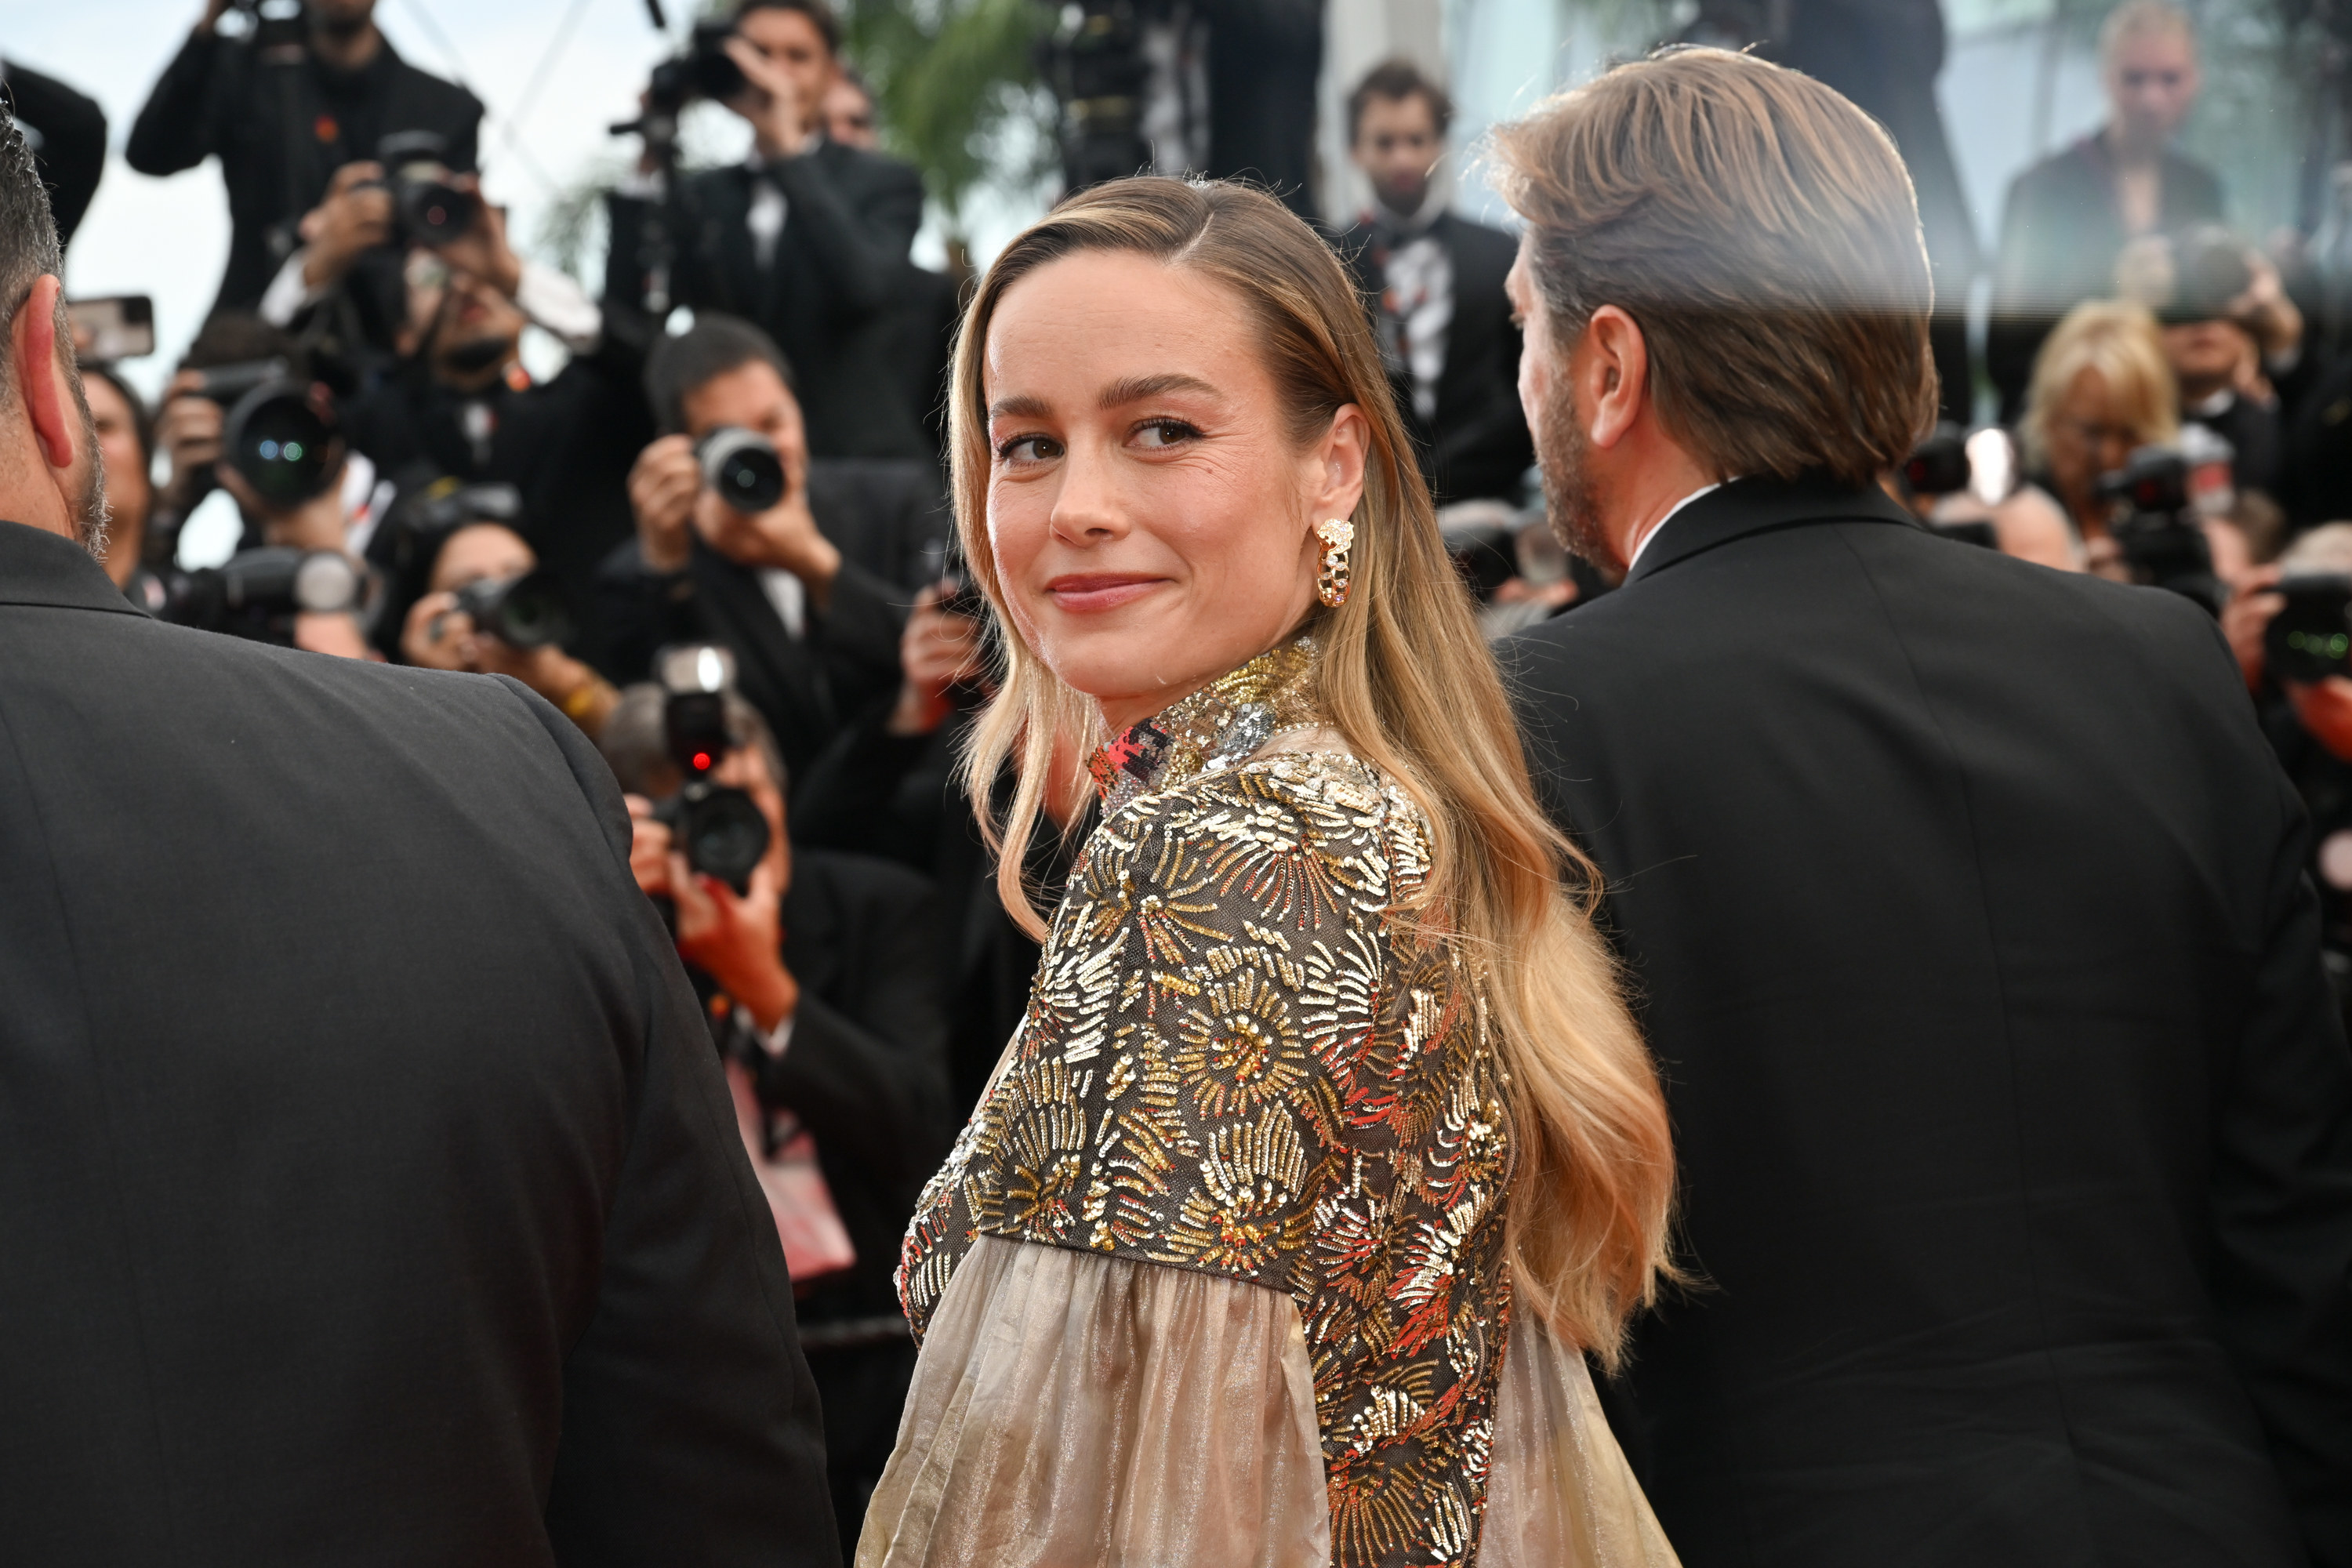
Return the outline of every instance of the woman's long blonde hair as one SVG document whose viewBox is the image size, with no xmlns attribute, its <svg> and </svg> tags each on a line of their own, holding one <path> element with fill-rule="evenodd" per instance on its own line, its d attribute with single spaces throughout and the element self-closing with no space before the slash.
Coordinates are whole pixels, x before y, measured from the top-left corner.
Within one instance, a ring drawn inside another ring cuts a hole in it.
<svg viewBox="0 0 2352 1568">
<path fill-rule="evenodd" d="M 1339 609 L 1316 609 L 1303 627 L 1318 640 L 1320 707 L 1354 752 L 1408 790 L 1428 816 L 1433 858 L 1427 898 L 1486 975 L 1490 1007 L 1511 1077 L 1517 1157 L 1507 1220 L 1516 1298 L 1564 1337 L 1614 1363 L 1629 1313 L 1650 1300 L 1664 1268 L 1673 1182 L 1669 1123 L 1653 1066 L 1621 996 L 1613 959 L 1588 919 L 1594 869 L 1538 809 L 1503 688 L 1442 540 L 1360 300 L 1338 259 L 1305 224 L 1263 193 L 1243 185 L 1140 176 L 1096 186 L 1070 198 L 1013 241 L 986 273 L 965 313 L 950 386 L 953 489 L 965 557 L 1003 628 L 1003 685 L 981 719 L 965 763 L 977 803 L 1008 758 L 1017 764 L 1017 792 L 1003 821 L 982 805 L 982 829 L 999 857 L 999 892 L 1013 917 L 1034 936 L 1045 931 L 1022 873 L 1039 809 L 1071 784 L 1070 769 L 1103 738 L 1094 703 L 1061 682 L 1013 632 L 988 536 L 985 342 L 993 310 L 1013 283 L 1052 259 L 1084 249 L 1144 254 L 1221 285 L 1245 307 L 1300 446 L 1321 436 L 1342 405 L 1360 406 L 1370 425 L 1365 490 L 1353 516 L 1352 592 Z M 1562 890 L 1563 873 L 1588 891 L 1581 910 Z"/>
</svg>

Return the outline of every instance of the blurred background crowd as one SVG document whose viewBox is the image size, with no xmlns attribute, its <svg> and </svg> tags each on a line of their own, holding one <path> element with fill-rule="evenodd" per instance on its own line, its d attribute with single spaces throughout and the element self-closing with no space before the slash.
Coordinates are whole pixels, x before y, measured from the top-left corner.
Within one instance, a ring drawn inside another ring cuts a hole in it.
<svg viewBox="0 0 2352 1568">
<path fill-rule="evenodd" d="M 1517 247 L 1475 167 L 1478 132 L 1606 58 L 1675 38 L 1755 47 L 1843 91 L 1885 124 L 1911 167 L 1940 300 L 1933 328 L 1946 421 L 1885 484 L 1957 548 L 1985 548 L 2188 595 L 2212 613 L 2281 760 L 2311 807 L 2334 973 L 2352 991 L 2352 9 L 2332 0 L 749 0 L 695 14 L 675 0 L 110 0 L 11 20 L 0 66 L 68 236 L 72 314 L 114 510 L 105 564 L 130 600 L 161 618 L 349 657 L 518 678 L 598 742 L 641 818 L 634 866 L 697 979 L 802 1291 L 803 1335 L 823 1391 L 837 1505 L 851 1536 L 890 1445 L 912 1355 L 889 1279 L 903 1222 L 1022 1012 L 1037 949 L 1003 914 L 966 794 L 957 742 L 990 689 L 984 609 L 962 579 L 945 498 L 943 395 L 960 299 L 992 247 L 1065 189 L 1142 169 L 1258 178 L 1319 225 L 1360 279 L 1465 584 L 1497 635 L 1613 590 L 1543 527 L 1504 279 Z M 1071 840 L 1046 832 L 1026 870 L 1050 900 Z"/>
</svg>

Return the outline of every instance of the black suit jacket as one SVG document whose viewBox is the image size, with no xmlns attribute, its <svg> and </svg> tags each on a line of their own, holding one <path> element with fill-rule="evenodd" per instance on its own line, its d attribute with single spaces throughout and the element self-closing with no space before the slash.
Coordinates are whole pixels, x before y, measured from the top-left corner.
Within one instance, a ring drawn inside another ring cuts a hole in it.
<svg viewBox="0 0 2352 1568">
<path fill-rule="evenodd" d="M 334 660 L 161 625 L 132 610 L 85 552 L 55 536 L 0 522 L 0 1557 L 12 1564 L 835 1563 L 812 1392 L 795 1342 L 790 1282 L 686 976 L 627 869 L 628 826 L 612 777 L 566 720 L 511 682 Z"/>
<path fill-rule="evenodd" d="M 433 132 L 446 139 L 450 167 L 474 170 L 481 105 L 471 93 L 409 65 L 385 41 L 369 65 L 352 74 L 332 70 L 304 48 L 295 64 L 265 64 L 250 43 L 201 31 L 192 34 L 163 73 L 134 122 L 124 150 L 127 164 L 142 174 L 169 175 L 218 155 L 233 222 L 229 258 L 215 309 L 253 310 L 299 240 L 293 226 L 323 197 L 333 173 L 346 163 L 377 158 L 383 136 L 405 130 Z"/>
<path fill-rule="evenodd" d="M 932 454 L 906 387 L 897 315 L 910 286 L 908 250 L 922 218 L 923 189 L 919 172 L 898 159 L 822 142 L 803 156 L 773 161 L 763 171 L 785 198 L 786 218 L 769 267 L 761 269 L 748 224 L 755 175 L 741 164 L 684 175 L 669 219 L 674 252 L 673 297 L 677 302 L 754 321 L 771 334 L 793 367 L 813 456 L 830 458 L 926 458 Z M 642 307 L 647 284 L 641 243 L 646 207 L 640 199 L 614 195 L 610 202 L 612 240 L 606 298 Z"/>
<path fill-rule="evenodd" d="M 2003 213 L 1987 345 L 1987 372 L 2000 393 L 2003 421 L 2013 421 L 2021 413 L 2039 347 L 2066 311 L 2083 301 L 2113 297 L 2115 263 L 2127 239 L 2111 162 L 2099 137 L 2094 134 L 2022 172 L 2011 183 Z M 2223 189 L 2212 171 L 2176 153 L 2166 153 L 2160 166 L 2158 230 L 2170 235 L 2195 224 L 2224 221 Z"/>
<path fill-rule="evenodd" d="M 1694 502 L 1656 535 L 1622 589 L 1503 644 L 1548 805 L 1590 850 L 1668 1090 L 1680 1157 L 1684 1257 L 1703 1282 L 1640 1324 L 1614 1416 L 1659 1516 L 1687 1565 L 2352 1564 L 2352 1065 L 2320 965 L 2302 810 L 2261 738 L 2241 680 L 2209 618 L 2183 598 L 2043 569 L 1931 537 L 1880 495 L 1740 481 Z"/>
<path fill-rule="evenodd" d="M 1452 259 L 1454 306 L 1433 418 L 1424 422 L 1417 415 L 1409 377 L 1394 377 L 1398 405 L 1414 438 L 1425 477 L 1438 503 L 1496 497 L 1517 503 L 1526 471 L 1534 460 L 1532 440 L 1516 385 L 1522 335 L 1515 322 L 1503 282 L 1517 255 L 1517 243 L 1509 235 L 1448 211 L 1435 220 L 1431 228 Z M 1385 282 L 1373 224 L 1367 219 L 1347 230 L 1339 243 L 1377 320 Z"/>
</svg>

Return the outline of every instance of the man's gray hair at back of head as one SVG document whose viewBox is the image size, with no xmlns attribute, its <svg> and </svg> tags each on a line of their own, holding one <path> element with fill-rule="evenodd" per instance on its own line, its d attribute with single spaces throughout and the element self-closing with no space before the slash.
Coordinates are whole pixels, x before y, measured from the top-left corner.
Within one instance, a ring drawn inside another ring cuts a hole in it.
<svg viewBox="0 0 2352 1568">
<path fill-rule="evenodd" d="M 38 278 L 46 274 L 62 277 L 61 249 L 47 192 L 38 178 L 30 148 L 12 117 L 0 113 L 0 321 L 12 323 Z M 0 373 L 0 405 L 11 397 L 13 376 Z M 0 370 L 6 370 L 11 347 L 5 336 L 0 336 Z"/>
</svg>

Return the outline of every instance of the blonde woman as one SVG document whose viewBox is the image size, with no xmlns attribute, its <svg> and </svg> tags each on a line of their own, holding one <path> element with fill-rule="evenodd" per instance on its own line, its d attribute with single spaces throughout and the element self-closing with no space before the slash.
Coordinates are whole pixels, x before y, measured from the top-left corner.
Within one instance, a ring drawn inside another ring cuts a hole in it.
<svg viewBox="0 0 2352 1568">
<path fill-rule="evenodd" d="M 2028 405 L 2020 430 L 2027 476 L 2057 500 L 2084 542 L 2090 571 L 2122 581 L 2134 580 L 2108 526 L 2114 505 L 2097 494 L 2100 477 L 2122 468 L 2137 447 L 2177 442 L 2180 429 L 2178 389 L 2154 315 L 2138 303 L 2108 300 L 2085 303 L 2070 311 L 2042 346 L 2034 366 Z M 2216 574 L 2224 584 L 2236 582 L 2252 560 L 2242 532 L 2231 522 L 2208 520 L 2204 526 Z"/>
<path fill-rule="evenodd" d="M 1609 1362 L 1663 1268 L 1672 1163 L 1662 1097 L 1600 939 L 1558 882 L 1577 858 L 1538 810 L 1497 678 L 1447 560 L 1360 305 L 1339 263 L 1301 222 L 1256 191 L 1140 178 L 1086 191 L 1013 242 L 968 310 L 953 382 L 955 489 L 965 550 L 1003 629 L 1007 675 L 970 758 L 979 778 L 1015 758 L 1021 791 L 999 833 L 1006 906 L 1046 940 L 1033 1001 L 981 1106 L 917 1211 L 899 1280 L 922 1352 L 895 1453 L 858 1545 L 863 1568 L 919 1564 L 1657 1564 L 1673 1559 L 1595 1408 L 1581 1354 Z M 1049 928 L 1017 883 L 1026 829 L 1074 757 L 1087 757 L 1101 812 Z"/>
</svg>

